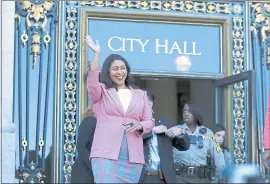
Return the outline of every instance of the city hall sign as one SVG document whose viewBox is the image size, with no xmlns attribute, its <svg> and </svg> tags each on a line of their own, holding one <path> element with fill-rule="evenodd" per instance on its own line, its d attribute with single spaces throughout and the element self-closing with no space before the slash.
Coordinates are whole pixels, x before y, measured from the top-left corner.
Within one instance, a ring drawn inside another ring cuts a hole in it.
<svg viewBox="0 0 270 184">
<path fill-rule="evenodd" d="M 83 31 L 82 37 L 88 34 L 95 40 L 98 40 L 101 46 L 100 67 L 108 55 L 113 54 L 119 54 L 125 58 L 129 63 L 133 74 L 144 75 L 160 75 L 180 77 L 182 76 L 215 78 L 224 77 L 224 64 L 225 60 L 229 62 L 227 54 L 229 48 L 226 37 L 229 33 L 227 28 L 226 19 L 219 18 L 211 19 L 209 23 L 203 18 L 183 17 L 176 15 L 157 15 L 151 14 L 151 16 L 129 12 L 119 11 L 114 13 L 105 11 L 101 12 L 94 10 L 84 14 L 82 23 Z M 85 61 L 90 61 L 93 53 L 85 46 L 87 53 Z"/>
<path fill-rule="evenodd" d="M 163 40 L 157 39 L 153 40 L 145 39 L 146 40 L 135 38 L 122 38 L 118 36 L 114 36 L 109 38 L 107 43 L 108 47 L 111 51 L 118 52 L 149 52 L 147 51 L 153 52 L 153 50 L 148 49 L 148 45 L 153 44 L 155 45 L 155 53 L 172 54 L 187 55 L 200 56 L 202 52 L 197 52 L 196 47 L 196 42 L 193 42 L 189 43 L 185 41 L 179 43 L 176 41 Z M 139 50 L 135 50 L 135 45 L 137 45 Z"/>
</svg>

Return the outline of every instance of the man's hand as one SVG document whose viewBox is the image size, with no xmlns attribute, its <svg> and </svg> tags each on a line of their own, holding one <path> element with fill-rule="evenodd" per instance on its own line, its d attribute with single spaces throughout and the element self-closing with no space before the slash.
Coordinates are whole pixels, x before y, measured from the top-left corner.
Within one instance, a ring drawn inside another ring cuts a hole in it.
<svg viewBox="0 0 270 184">
<path fill-rule="evenodd" d="M 163 125 L 159 125 L 159 126 L 154 127 L 152 131 L 157 134 L 164 133 L 167 131 L 167 127 Z"/>
<path fill-rule="evenodd" d="M 270 166 L 268 162 L 269 162 L 270 158 L 270 149 L 266 150 L 265 149 L 264 158 L 264 164 L 266 168 L 270 169 Z"/>
<path fill-rule="evenodd" d="M 169 129 L 165 132 L 165 136 L 166 135 L 171 138 L 177 137 L 178 136 L 182 134 L 183 133 L 181 128 L 175 127 L 173 127 Z"/>
</svg>

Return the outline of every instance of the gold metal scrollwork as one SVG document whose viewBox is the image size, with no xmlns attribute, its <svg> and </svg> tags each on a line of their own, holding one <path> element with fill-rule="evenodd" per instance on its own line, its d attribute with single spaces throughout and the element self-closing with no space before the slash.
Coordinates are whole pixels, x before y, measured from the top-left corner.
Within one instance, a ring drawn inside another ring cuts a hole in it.
<svg viewBox="0 0 270 184">
<path fill-rule="evenodd" d="M 28 12 L 27 19 L 28 28 L 29 27 L 33 26 L 38 27 L 39 25 L 39 21 L 41 21 L 43 24 L 45 20 L 46 22 L 47 20 L 46 16 L 45 14 L 52 10 L 52 9 L 54 5 L 54 1 L 44 1 L 44 3 L 40 4 L 35 4 L 30 1 L 22 1 L 21 4 L 22 4 L 22 8 Z M 47 25 L 42 24 L 43 31 L 45 29 L 45 25 Z M 35 23 L 32 25 L 31 19 Z"/>
<path fill-rule="evenodd" d="M 30 174 L 26 172 L 22 172 L 24 173 L 20 176 L 22 176 L 24 180 L 21 180 L 21 184 L 22 183 L 30 176 Z"/>
<path fill-rule="evenodd" d="M 141 1 L 141 4 L 143 8 L 146 8 L 147 7 L 149 2 L 147 1 Z"/>
<path fill-rule="evenodd" d="M 67 128 L 70 132 L 71 131 L 73 130 L 73 127 L 70 123 Z"/>
<path fill-rule="evenodd" d="M 166 1 L 163 6 L 164 6 L 165 9 L 169 9 L 171 6 L 171 4 Z"/>
<path fill-rule="evenodd" d="M 31 170 L 30 174 L 29 171 L 23 171 L 22 175 L 21 173 L 20 175 L 22 179 L 21 178 L 20 183 L 26 183 L 24 182 L 30 178 L 28 177 L 32 177 L 32 176 L 31 173 L 32 172 L 34 172 L 36 168 L 36 165 L 34 161 L 32 160 L 30 164 L 30 172 Z M 41 172 L 37 172 L 34 177 L 36 177 L 36 178 L 40 183 L 44 183 L 45 182 L 41 179 L 43 179 L 47 176 L 45 175 Z M 32 178 L 31 179 L 29 182 L 30 183 L 35 183 L 34 179 Z"/>
<path fill-rule="evenodd" d="M 55 4 L 54 1 L 44 1 L 44 3 L 40 4 L 35 4 L 30 1 L 21 1 L 21 5 L 23 9 L 24 10 L 28 12 L 26 19 L 27 29 L 31 29 L 29 28 L 34 27 L 36 28 L 41 27 L 43 32 L 45 30 L 46 26 L 48 20 L 47 19 L 46 13 L 50 12 Z M 40 37 L 40 33 L 35 32 L 34 34 L 33 32 L 33 39 L 31 47 L 31 53 L 33 56 L 33 63 L 32 67 L 34 68 L 35 65 L 37 60 L 37 56 L 40 55 L 41 51 L 40 47 L 40 42 L 41 38 Z M 46 46 L 47 47 L 49 43 L 51 38 L 48 34 L 46 34 L 43 39 Z M 24 44 L 25 44 L 28 39 L 28 35 L 24 35 L 21 39 Z"/>
<path fill-rule="evenodd" d="M 32 43 L 31 52 L 33 55 L 33 63 L 32 67 L 34 68 L 34 67 L 36 63 L 37 58 L 36 58 L 40 53 L 41 52 L 40 49 L 40 45 L 41 39 L 39 34 L 35 32 L 32 36 Z"/>
<path fill-rule="evenodd" d="M 270 4 L 266 3 L 252 3 L 251 6 L 251 8 L 255 10 L 254 15 L 254 21 L 252 25 L 256 27 L 255 23 L 256 24 L 259 24 L 261 27 L 262 42 L 263 42 L 269 37 L 268 34 L 270 33 L 270 29 L 269 24 L 270 24 L 270 20 L 269 16 L 265 15 L 268 13 L 269 15 L 270 11 Z M 253 28 L 254 33 L 256 33 L 254 29 Z"/>
<path fill-rule="evenodd" d="M 42 179 L 46 177 L 45 175 L 40 172 L 39 172 L 35 175 L 36 177 L 40 182 L 40 183 L 44 183 L 44 181 Z"/>
</svg>

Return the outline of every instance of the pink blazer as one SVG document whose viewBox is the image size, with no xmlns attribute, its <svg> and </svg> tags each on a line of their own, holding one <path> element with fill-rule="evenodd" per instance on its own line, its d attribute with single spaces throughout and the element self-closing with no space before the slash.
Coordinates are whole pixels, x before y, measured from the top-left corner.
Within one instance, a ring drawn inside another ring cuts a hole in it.
<svg viewBox="0 0 270 184">
<path fill-rule="evenodd" d="M 133 163 L 139 163 L 143 164 L 146 162 L 144 160 L 143 143 L 142 135 L 151 131 L 154 126 L 154 121 L 152 117 L 152 110 L 148 102 L 147 94 L 143 91 L 138 89 L 131 89 L 132 93 L 131 101 L 127 110 L 125 114 L 124 111 L 116 90 L 117 89 L 111 88 L 107 89 L 104 84 L 98 82 L 99 73 L 98 69 L 93 71 L 88 71 L 87 84 L 87 88 L 89 97 L 94 105 L 93 106 L 93 110 L 97 120 L 91 151 L 90 158 L 97 157 L 105 158 L 110 159 L 117 160 L 119 153 L 125 128 L 122 124 L 128 122 L 135 121 L 140 122 L 143 127 L 143 132 L 136 131 L 131 133 L 130 132 L 126 132 L 129 155 L 129 161 Z"/>
<path fill-rule="evenodd" d="M 264 149 L 270 149 L 270 92 L 269 94 L 268 101 L 268 105 L 267 107 L 265 120 L 264 131 Z"/>
</svg>

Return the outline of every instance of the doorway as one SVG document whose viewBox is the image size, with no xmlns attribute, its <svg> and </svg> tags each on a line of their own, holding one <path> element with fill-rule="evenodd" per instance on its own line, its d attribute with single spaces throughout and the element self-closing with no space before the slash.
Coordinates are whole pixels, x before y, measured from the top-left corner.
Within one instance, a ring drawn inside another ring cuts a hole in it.
<svg viewBox="0 0 270 184">
<path fill-rule="evenodd" d="M 151 90 L 155 97 L 155 104 L 153 109 L 157 116 L 157 117 L 169 119 L 176 124 L 180 124 L 182 119 L 181 116 L 181 111 L 185 102 L 190 101 L 197 106 L 204 120 L 204 125 L 211 130 L 216 123 L 224 125 L 227 131 L 226 138 L 227 145 L 234 154 L 235 162 L 236 164 L 245 163 L 257 163 L 261 162 L 259 158 L 258 153 L 253 150 L 258 150 L 259 145 L 258 140 L 257 123 L 255 114 L 256 106 L 256 102 L 254 97 L 255 91 L 255 71 L 247 71 L 218 79 L 200 79 L 172 78 L 135 76 L 136 83 L 139 88 Z M 242 155 L 245 155 L 244 160 Z"/>
<path fill-rule="evenodd" d="M 184 103 L 190 101 L 196 105 L 202 115 L 204 119 L 204 125 L 211 129 L 214 123 L 213 117 L 214 109 L 213 100 L 212 79 L 196 79 L 162 78 L 156 78 L 136 76 L 135 78 L 136 84 L 140 89 L 148 89 L 154 94 L 155 98 L 155 104 L 153 109 L 157 116 L 158 117 L 167 119 L 171 120 L 174 124 L 182 124 L 182 118 L 181 114 Z"/>
</svg>

